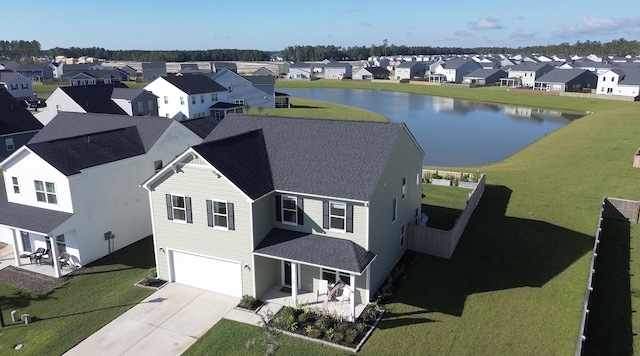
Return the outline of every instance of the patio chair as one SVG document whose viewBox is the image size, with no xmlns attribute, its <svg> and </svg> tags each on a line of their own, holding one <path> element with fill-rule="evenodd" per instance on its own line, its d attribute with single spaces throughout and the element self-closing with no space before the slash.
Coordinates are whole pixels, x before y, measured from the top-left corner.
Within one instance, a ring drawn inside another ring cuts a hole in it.
<svg viewBox="0 0 640 356">
<path fill-rule="evenodd" d="M 37 250 L 29 255 L 30 261 L 32 264 L 34 261 L 38 262 L 41 257 L 45 252 L 46 251 L 45 248 L 38 248 Z"/>
<path fill-rule="evenodd" d="M 317 304 L 319 301 L 319 296 L 324 294 L 325 298 L 328 296 L 329 289 L 328 286 L 328 282 L 329 281 L 321 279 L 323 280 L 318 280 L 318 288 L 316 292 L 317 302 L 316 300 Z"/>
<path fill-rule="evenodd" d="M 60 266 L 61 268 L 66 267 L 71 267 L 70 255 L 66 252 L 63 252 L 59 258 Z"/>
<path fill-rule="evenodd" d="M 39 255 L 36 255 L 36 263 L 42 263 L 43 258 L 45 259 L 49 259 L 50 255 L 50 251 L 49 249 L 45 249 L 45 251 Z"/>
<path fill-rule="evenodd" d="M 341 309 L 345 301 L 349 301 L 353 292 L 351 290 L 348 286 L 343 287 L 343 291 L 342 295 L 336 297 L 336 300 L 341 302 Z"/>
</svg>

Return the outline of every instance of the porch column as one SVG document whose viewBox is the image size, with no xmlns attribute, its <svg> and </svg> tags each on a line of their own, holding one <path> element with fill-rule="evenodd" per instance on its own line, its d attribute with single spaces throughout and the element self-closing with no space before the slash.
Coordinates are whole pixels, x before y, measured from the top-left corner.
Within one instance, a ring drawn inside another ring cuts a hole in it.
<svg viewBox="0 0 640 356">
<path fill-rule="evenodd" d="M 18 251 L 18 247 L 17 230 L 15 229 L 11 229 L 12 233 L 13 243 L 13 247 L 14 257 L 16 261 L 16 266 L 21 266 L 21 260 L 20 255 Z"/>
<path fill-rule="evenodd" d="M 53 239 L 49 237 L 49 239 L 51 243 L 51 252 L 50 250 L 51 255 L 54 272 L 56 278 L 58 278 L 62 277 L 62 273 L 60 267 L 58 254 L 57 245 L 57 241 L 55 238 Z"/>
<path fill-rule="evenodd" d="M 350 274 L 350 287 L 352 291 L 352 294 L 350 300 L 349 299 L 350 305 L 350 314 L 351 322 L 355 322 L 355 312 L 356 284 L 356 277 L 354 274 Z"/>
<path fill-rule="evenodd" d="M 298 292 L 297 287 L 298 281 L 297 283 L 298 278 L 297 273 L 297 263 L 292 262 L 291 265 L 291 283 L 292 299 L 292 303 L 294 307 L 297 303 L 297 298 Z"/>
</svg>

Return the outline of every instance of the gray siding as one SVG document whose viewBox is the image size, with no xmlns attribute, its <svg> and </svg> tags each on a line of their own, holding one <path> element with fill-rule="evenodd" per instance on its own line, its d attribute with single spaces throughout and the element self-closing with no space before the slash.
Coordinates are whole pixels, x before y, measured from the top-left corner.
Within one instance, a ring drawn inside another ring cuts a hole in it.
<svg viewBox="0 0 640 356">
<path fill-rule="evenodd" d="M 255 256 L 255 264 L 254 268 L 256 289 L 255 297 L 260 298 L 265 293 L 274 285 L 280 285 L 281 281 L 280 274 L 280 269 L 281 263 L 279 260 L 271 259 L 259 256 Z"/>
<path fill-rule="evenodd" d="M 156 244 L 178 250 L 240 262 L 241 265 L 253 265 L 251 238 L 251 225 L 247 223 L 250 215 L 250 204 L 247 197 L 225 179 L 216 177 L 210 169 L 192 164 L 188 164 L 179 167 L 178 173 L 168 171 L 161 185 L 156 184 L 152 189 L 152 210 L 154 218 Z M 208 227 L 207 222 L 206 199 L 226 201 L 234 204 L 235 230 L 229 231 Z M 165 194 L 178 194 L 191 197 L 192 201 L 193 223 L 189 224 L 182 222 L 168 220 Z M 242 272 L 242 294 L 254 295 L 252 271 L 243 267 Z M 169 266 L 166 254 L 157 250 L 158 256 L 158 275 L 162 278 L 169 278 Z"/>
</svg>

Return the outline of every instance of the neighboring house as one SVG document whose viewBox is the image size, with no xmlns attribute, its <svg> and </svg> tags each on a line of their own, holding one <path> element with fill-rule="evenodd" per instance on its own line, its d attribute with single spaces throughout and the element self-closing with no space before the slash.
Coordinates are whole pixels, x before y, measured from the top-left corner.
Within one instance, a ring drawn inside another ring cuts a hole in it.
<svg viewBox="0 0 640 356">
<path fill-rule="evenodd" d="M 63 73 L 61 74 L 66 75 L 70 73 L 75 72 L 92 71 L 103 70 L 102 64 L 98 63 L 79 63 L 77 64 L 65 64 L 61 66 Z"/>
<path fill-rule="evenodd" d="M 410 79 L 418 77 L 422 79 L 425 75 L 425 67 L 422 62 L 410 61 L 405 61 L 398 65 L 395 69 L 395 80 Z"/>
<path fill-rule="evenodd" d="M 23 262 L 20 255 L 41 248 L 51 249 L 54 275 L 58 277 L 62 275 L 58 257 L 64 252 L 69 253 L 74 264 L 84 265 L 150 235 L 152 231 L 147 192 L 139 188 L 140 183 L 187 147 L 201 142 L 200 138 L 177 121 L 164 118 L 146 118 L 112 115 L 69 113 L 60 113 L 27 144 L 0 163 L 3 174 L 0 186 L 0 240 L 13 246 L 16 265 L 21 266 Z"/>
<path fill-rule="evenodd" d="M 7 92 L 14 96 L 18 100 L 29 100 L 33 98 L 33 92 L 32 81 L 21 74 L 10 70 L 0 70 L 0 87 L 4 86 Z"/>
<path fill-rule="evenodd" d="M 209 63 L 210 69 L 211 71 L 215 73 L 220 71 L 224 69 L 227 69 L 235 73 L 237 73 L 237 67 L 236 63 L 230 62 L 225 62 L 215 61 Z"/>
<path fill-rule="evenodd" d="M 0 87 L 0 161 L 7 157 L 29 141 L 43 126 L 20 102 L 2 87 Z"/>
<path fill-rule="evenodd" d="M 15 72 L 19 65 L 18 63 L 10 60 L 2 60 L 4 61 L 0 61 L 0 70 L 8 70 L 13 71 Z"/>
<path fill-rule="evenodd" d="M 344 62 L 343 63 L 335 61 L 336 62 L 331 62 L 325 65 L 325 71 L 324 69 L 325 74 L 324 79 L 337 79 L 352 78 L 352 68 L 351 64 Z"/>
<path fill-rule="evenodd" d="M 54 66 L 51 63 L 47 62 L 46 63 L 26 64 L 21 64 L 16 68 L 15 72 L 19 73 L 28 78 L 33 82 L 41 82 L 47 80 L 53 79 Z"/>
<path fill-rule="evenodd" d="M 166 62 L 162 61 L 156 61 L 152 62 L 144 62 L 140 65 L 142 65 L 142 72 L 143 80 L 150 82 L 160 77 L 168 75 L 167 74 Z"/>
<path fill-rule="evenodd" d="M 499 83 L 501 78 L 506 78 L 507 74 L 504 70 L 500 69 L 489 69 L 479 68 L 468 74 L 463 77 L 462 83 L 466 84 L 490 86 Z"/>
<path fill-rule="evenodd" d="M 224 87 L 202 74 L 194 74 L 196 75 L 176 76 L 167 76 L 158 78 L 143 88 L 151 92 L 159 97 L 158 114 L 162 116 L 179 120 L 191 119 L 208 116 L 212 116 L 216 118 L 223 118 L 228 112 L 242 112 L 243 104 L 229 103 L 228 101 L 230 89 Z"/>
<path fill-rule="evenodd" d="M 463 77 L 476 70 L 482 67 L 479 64 L 472 60 L 468 59 L 452 59 L 440 64 L 441 65 L 437 66 L 436 65 L 435 74 L 440 74 L 445 76 L 447 82 L 454 83 L 458 83 L 462 82 Z"/>
<path fill-rule="evenodd" d="M 97 85 L 104 84 L 109 84 L 120 83 L 126 80 L 127 75 L 116 69 L 111 70 L 98 70 L 76 71 L 64 74 L 61 79 L 63 82 L 68 80 L 71 86 Z"/>
<path fill-rule="evenodd" d="M 274 76 L 274 73 L 272 72 L 268 69 L 264 67 L 262 67 L 254 71 L 252 75 L 255 76 Z"/>
<path fill-rule="evenodd" d="M 362 80 L 383 79 L 389 79 L 390 72 L 385 68 L 383 67 L 363 67 L 355 72 L 353 75 L 353 80 Z"/>
<path fill-rule="evenodd" d="M 123 66 L 125 67 L 120 67 L 116 69 L 118 70 L 125 74 L 126 78 L 125 80 L 130 81 L 131 81 L 135 80 L 137 76 L 137 72 L 136 69 L 128 65 Z"/>
<path fill-rule="evenodd" d="M 46 125 L 60 112 L 95 113 L 123 115 L 127 115 L 126 111 L 110 98 L 115 88 L 129 89 L 122 83 L 113 84 L 65 87 L 58 87 L 49 97 L 46 101 L 47 105 L 47 110 L 39 113 L 36 118 Z"/>
<path fill-rule="evenodd" d="M 624 69 L 620 68 L 612 69 L 604 72 L 598 75 L 597 88 L 596 93 L 606 95 L 618 95 L 636 97 L 640 96 L 640 67 L 625 67 Z"/>
<path fill-rule="evenodd" d="M 582 69 L 553 69 L 535 81 L 534 86 L 534 90 L 556 91 L 565 92 L 579 92 L 585 89 L 595 89 L 597 85 L 597 81 L 598 77 L 592 72 Z"/>
<path fill-rule="evenodd" d="M 313 68 L 313 66 L 311 63 L 301 62 L 298 62 L 290 64 L 289 71 L 287 75 L 289 79 L 302 79 L 311 80 L 316 79 Z"/>
<path fill-rule="evenodd" d="M 350 301 L 351 320 L 356 316 L 356 305 L 362 310 L 407 249 L 407 228 L 421 213 L 421 172 L 423 152 L 404 124 L 236 115 L 230 115 L 222 121 L 200 145 L 189 148 L 141 185 L 150 192 L 157 271 L 160 278 L 237 297 L 248 295 L 260 298 L 272 288 L 293 287 L 291 304 L 296 304 L 298 290 L 316 291 L 320 280 L 326 280 L 330 284 L 342 279 L 356 294 Z"/>
<path fill-rule="evenodd" d="M 111 100 L 124 110 L 129 116 L 152 116 L 156 117 L 159 116 L 158 111 L 158 97 L 155 95 L 141 88 L 137 89 L 117 87 L 113 89 L 111 96 Z"/>
<path fill-rule="evenodd" d="M 228 90 L 228 94 L 227 102 L 240 105 L 250 109 L 267 108 L 275 108 L 275 78 L 271 76 L 241 76 L 227 69 L 224 69 L 211 76 L 212 80 Z"/>
<path fill-rule="evenodd" d="M 508 68 L 508 78 L 516 78 L 518 82 L 517 85 L 525 87 L 533 88 L 536 80 L 538 78 L 552 70 L 553 68 L 550 64 L 546 63 L 535 63 L 522 61 L 521 63 Z M 506 78 L 501 81 L 507 80 Z"/>
</svg>

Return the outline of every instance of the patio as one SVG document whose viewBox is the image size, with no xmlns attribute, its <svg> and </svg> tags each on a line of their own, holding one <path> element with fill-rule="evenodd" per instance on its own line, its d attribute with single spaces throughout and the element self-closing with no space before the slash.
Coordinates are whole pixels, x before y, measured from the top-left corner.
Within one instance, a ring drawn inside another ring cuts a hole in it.
<svg viewBox="0 0 640 356">
<path fill-rule="evenodd" d="M 3 247 L 0 248 L 0 270 L 8 266 L 13 266 L 37 273 L 43 274 L 47 276 L 56 277 L 53 265 L 50 259 L 43 258 L 42 263 L 31 262 L 29 257 L 21 258 L 21 265 L 17 267 L 16 261 L 14 256 L 13 245 L 2 243 Z M 62 276 L 64 276 L 79 268 L 77 267 L 65 267 L 61 268 Z"/>
<path fill-rule="evenodd" d="M 272 311 L 275 315 L 283 306 L 294 306 L 291 293 L 287 287 L 283 287 L 279 285 L 273 285 L 260 299 L 265 302 L 263 309 Z M 322 295 L 318 298 L 316 292 L 312 292 L 298 289 L 297 304 L 303 306 L 307 306 L 313 309 L 324 309 L 323 304 L 326 296 Z M 349 309 L 350 305 L 349 301 L 340 302 L 335 300 L 330 300 L 327 308 L 330 314 L 337 313 L 341 315 L 346 319 L 349 319 L 350 311 Z M 355 314 L 356 318 L 360 315 L 366 306 L 365 304 L 355 304 Z"/>
</svg>

